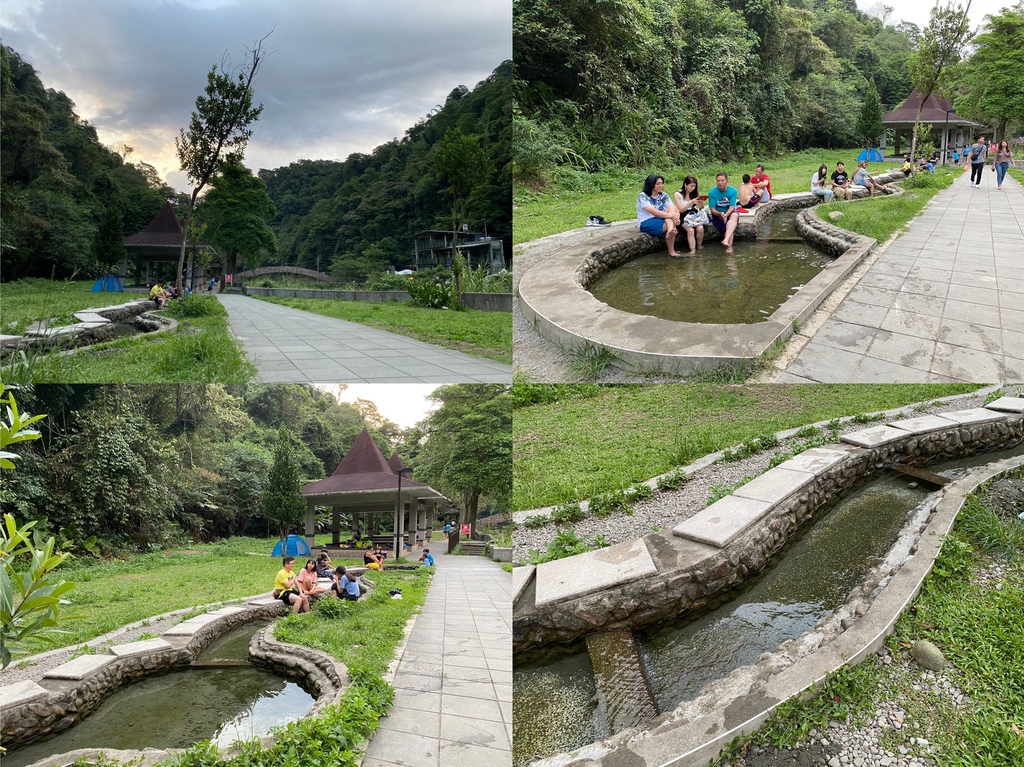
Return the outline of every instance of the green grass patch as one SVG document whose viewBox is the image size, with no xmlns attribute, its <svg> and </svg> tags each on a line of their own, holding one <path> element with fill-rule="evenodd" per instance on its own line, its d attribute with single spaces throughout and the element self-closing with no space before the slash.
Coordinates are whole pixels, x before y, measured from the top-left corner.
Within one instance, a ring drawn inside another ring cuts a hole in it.
<svg viewBox="0 0 1024 767">
<path fill-rule="evenodd" d="M 815 207 L 815 212 L 820 218 L 844 229 L 885 242 L 917 216 L 933 197 L 952 183 L 959 171 L 954 170 L 948 175 L 940 170 L 933 174 L 922 174 L 901 184 L 906 191 L 901 195 L 878 197 L 849 204 L 839 201 Z M 843 218 L 834 222 L 827 215 L 835 211 L 842 211 Z"/>
<path fill-rule="evenodd" d="M 397 302 L 379 303 L 317 299 L 257 297 L 263 300 L 321 315 L 354 322 L 466 353 L 491 359 L 507 364 L 512 363 L 512 315 L 502 312 L 454 311 L 420 308 Z"/>
<path fill-rule="evenodd" d="M 514 454 L 514 509 L 529 509 L 577 501 L 636 484 L 703 455 L 785 429 L 834 418 L 894 408 L 916 402 L 975 390 L 975 385 L 755 385 L 743 386 L 693 385 L 622 385 L 602 388 L 584 401 L 564 396 L 558 401 L 517 408 L 513 424 Z"/>
<path fill-rule="evenodd" d="M 374 591 L 358 603 L 325 598 L 316 603 L 309 615 L 288 615 L 275 625 L 275 635 L 279 640 L 318 649 L 345 663 L 351 669 L 360 669 L 382 676 L 393 658 L 395 648 L 402 642 L 407 621 L 423 605 L 432 572 L 428 569 L 417 569 L 411 571 L 391 570 L 367 573 L 374 586 Z M 400 600 L 392 599 L 388 592 L 399 587 L 404 595 Z"/>
<path fill-rule="evenodd" d="M 25 353 L 12 358 L 1 370 L 4 381 L 10 383 L 86 383 L 93 382 L 138 384 L 192 382 L 245 383 L 251 380 L 256 371 L 230 332 L 226 314 L 209 314 L 190 317 L 180 323 L 177 331 L 150 335 L 137 335 L 106 343 L 89 346 L 71 354 L 60 354 L 54 351 Z"/>
<path fill-rule="evenodd" d="M 685 168 L 653 168 L 628 173 L 620 169 L 589 174 L 576 172 L 557 174 L 560 186 L 540 194 L 517 188 L 514 201 L 514 243 L 518 244 L 583 226 L 590 215 L 600 215 L 611 221 L 636 218 L 636 200 L 648 173 L 655 172 L 665 176 L 667 193 L 678 190 L 684 177 L 691 174 L 698 178 L 700 193 L 704 194 L 715 185 L 715 176 L 720 170 L 728 173 L 731 186 L 737 187 L 744 173 L 754 174 L 756 159 L 748 162 L 720 164 Z M 833 171 L 837 161 L 843 161 L 852 176 L 860 149 L 825 150 L 815 149 L 795 153 L 779 158 L 763 158 L 774 194 L 810 191 L 810 177 L 822 162 Z M 884 173 L 897 167 L 894 163 L 874 163 L 868 166 L 872 174 Z"/>
<path fill-rule="evenodd" d="M 57 578 L 75 582 L 75 587 L 66 595 L 69 603 L 62 611 L 61 629 L 67 633 L 59 634 L 53 646 L 60 647 L 81 643 L 125 625 L 170 611 L 199 607 L 209 603 L 247 597 L 272 590 L 274 577 L 280 568 L 280 559 L 270 555 L 276 540 L 236 537 L 223 542 L 195 545 L 186 549 L 171 549 L 127 556 L 124 560 L 100 561 L 79 557 L 63 565 L 56 571 Z M 361 558 L 341 561 L 342 565 L 362 566 Z"/>
<path fill-rule="evenodd" d="M 142 293 L 128 293 L 90 292 L 95 280 L 60 281 L 37 278 L 31 278 L 0 284 L 0 303 L 2 307 L 2 332 L 6 334 L 20 334 L 32 323 L 53 318 L 52 326 L 74 323 L 73 312 L 91 308 L 122 304 L 146 296 Z"/>
</svg>

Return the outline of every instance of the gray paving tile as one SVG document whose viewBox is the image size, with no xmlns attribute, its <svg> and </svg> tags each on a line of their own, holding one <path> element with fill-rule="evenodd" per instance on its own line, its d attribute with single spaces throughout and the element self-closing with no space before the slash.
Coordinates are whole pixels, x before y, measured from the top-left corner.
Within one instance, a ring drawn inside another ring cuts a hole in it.
<svg viewBox="0 0 1024 767">
<path fill-rule="evenodd" d="M 441 713 L 441 737 L 443 741 L 475 745 L 493 749 L 510 750 L 511 746 L 508 739 L 505 727 L 502 722 L 463 717 Z"/>
</svg>

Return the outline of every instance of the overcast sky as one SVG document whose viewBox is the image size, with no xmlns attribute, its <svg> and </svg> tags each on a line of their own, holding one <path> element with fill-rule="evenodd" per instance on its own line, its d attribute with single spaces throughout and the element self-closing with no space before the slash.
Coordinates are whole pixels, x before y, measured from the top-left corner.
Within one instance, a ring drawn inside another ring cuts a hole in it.
<svg viewBox="0 0 1024 767">
<path fill-rule="evenodd" d="M 859 9 L 877 16 L 873 9 L 879 6 L 886 5 L 894 9 L 888 23 L 894 24 L 901 20 L 916 24 L 919 28 L 924 28 L 929 23 L 931 10 L 936 4 L 936 0 L 856 0 Z M 1002 8 L 1008 8 L 1014 6 L 1017 0 L 972 0 L 970 9 L 968 13 L 972 30 L 976 32 L 982 24 L 986 15 L 997 15 Z M 966 0 L 958 0 L 961 6 L 966 5 Z M 947 0 L 941 0 L 941 5 L 945 7 Z"/>
<path fill-rule="evenodd" d="M 511 55 L 511 0 L 306 0 L 288 3 L 272 0 L 5 0 L 0 5 L 0 33 L 4 42 L 35 67 L 45 87 L 64 91 L 76 104 L 76 112 L 96 127 L 101 141 L 111 147 L 122 141 L 136 148 L 129 160 L 149 162 L 173 186 L 182 192 L 188 187 L 175 156 L 174 140 L 206 84 L 206 73 L 226 55 L 238 65 L 244 61 L 246 47 L 273 30 L 266 47 L 272 52 L 255 82 L 256 101 L 266 105 L 246 152 L 246 164 L 254 170 L 279 167 L 300 159 L 344 159 L 353 152 L 365 153 L 405 132 L 459 85 L 474 86 Z"/>
<path fill-rule="evenodd" d="M 358 399 L 363 399 L 374 403 L 382 416 L 403 428 L 409 428 L 425 418 L 440 405 L 426 399 L 439 386 L 435 384 L 348 384 L 339 392 L 339 386 L 326 384 L 318 387 L 330 392 L 341 402 L 353 403 Z"/>
</svg>

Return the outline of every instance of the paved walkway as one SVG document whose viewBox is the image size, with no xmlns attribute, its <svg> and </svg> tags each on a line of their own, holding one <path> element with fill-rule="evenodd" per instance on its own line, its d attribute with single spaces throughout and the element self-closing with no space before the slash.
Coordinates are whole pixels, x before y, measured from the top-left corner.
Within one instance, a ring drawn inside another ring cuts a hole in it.
<svg viewBox="0 0 1024 767">
<path fill-rule="evenodd" d="M 421 614 L 417 618 L 392 683 L 396 690 L 394 705 L 372 739 L 361 767 L 511 767 L 512 705 L 511 596 L 512 576 L 484 557 L 440 555 L 442 544 L 433 552 L 438 565 Z"/>
<path fill-rule="evenodd" d="M 511 383 L 511 366 L 343 320 L 331 318 L 235 294 L 222 294 L 217 297 L 226 308 L 231 329 L 258 370 L 257 380 L 264 383 L 355 383 Z"/>
<path fill-rule="evenodd" d="M 980 189 L 969 186 L 969 174 L 961 174 L 948 189 L 941 192 L 909 226 L 909 231 L 891 244 L 777 381 L 781 382 L 969 382 L 1004 383 L 1024 381 L 1024 189 L 1008 175 L 1000 192 L 996 190 L 995 175 L 987 166 Z"/>
</svg>

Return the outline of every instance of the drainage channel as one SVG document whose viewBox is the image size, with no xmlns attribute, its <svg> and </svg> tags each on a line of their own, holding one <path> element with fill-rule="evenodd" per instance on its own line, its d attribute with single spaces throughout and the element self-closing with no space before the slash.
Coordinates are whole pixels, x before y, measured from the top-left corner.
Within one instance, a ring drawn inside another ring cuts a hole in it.
<svg viewBox="0 0 1024 767">
<path fill-rule="evenodd" d="M 919 518 L 915 511 L 934 502 L 931 492 L 938 485 L 966 474 L 971 468 L 1024 453 L 1024 445 L 1010 450 L 977 455 L 916 470 L 910 477 L 902 465 L 863 481 L 827 504 L 812 524 L 800 530 L 765 569 L 722 597 L 697 616 L 688 616 L 633 631 L 606 632 L 566 646 L 544 648 L 526 653 L 515 661 L 513 697 L 513 764 L 523 765 L 534 759 L 570 751 L 648 721 L 707 690 L 740 667 L 756 663 L 763 654 L 775 651 L 782 643 L 810 632 L 842 605 L 907 530 L 908 521 Z"/>
<path fill-rule="evenodd" d="M 313 706 L 313 697 L 294 682 L 249 664 L 246 659 L 250 640 L 267 623 L 255 621 L 229 631 L 210 644 L 189 668 L 155 677 L 147 677 L 116 692 L 89 715 L 68 729 L 9 752 L 3 756 L 3 767 L 26 767 L 46 757 L 85 748 L 126 749 L 138 750 L 146 748 L 185 748 L 207 738 L 220 747 L 226 747 L 238 740 L 248 740 L 268 734 L 272 728 L 300 718 Z"/>
</svg>

